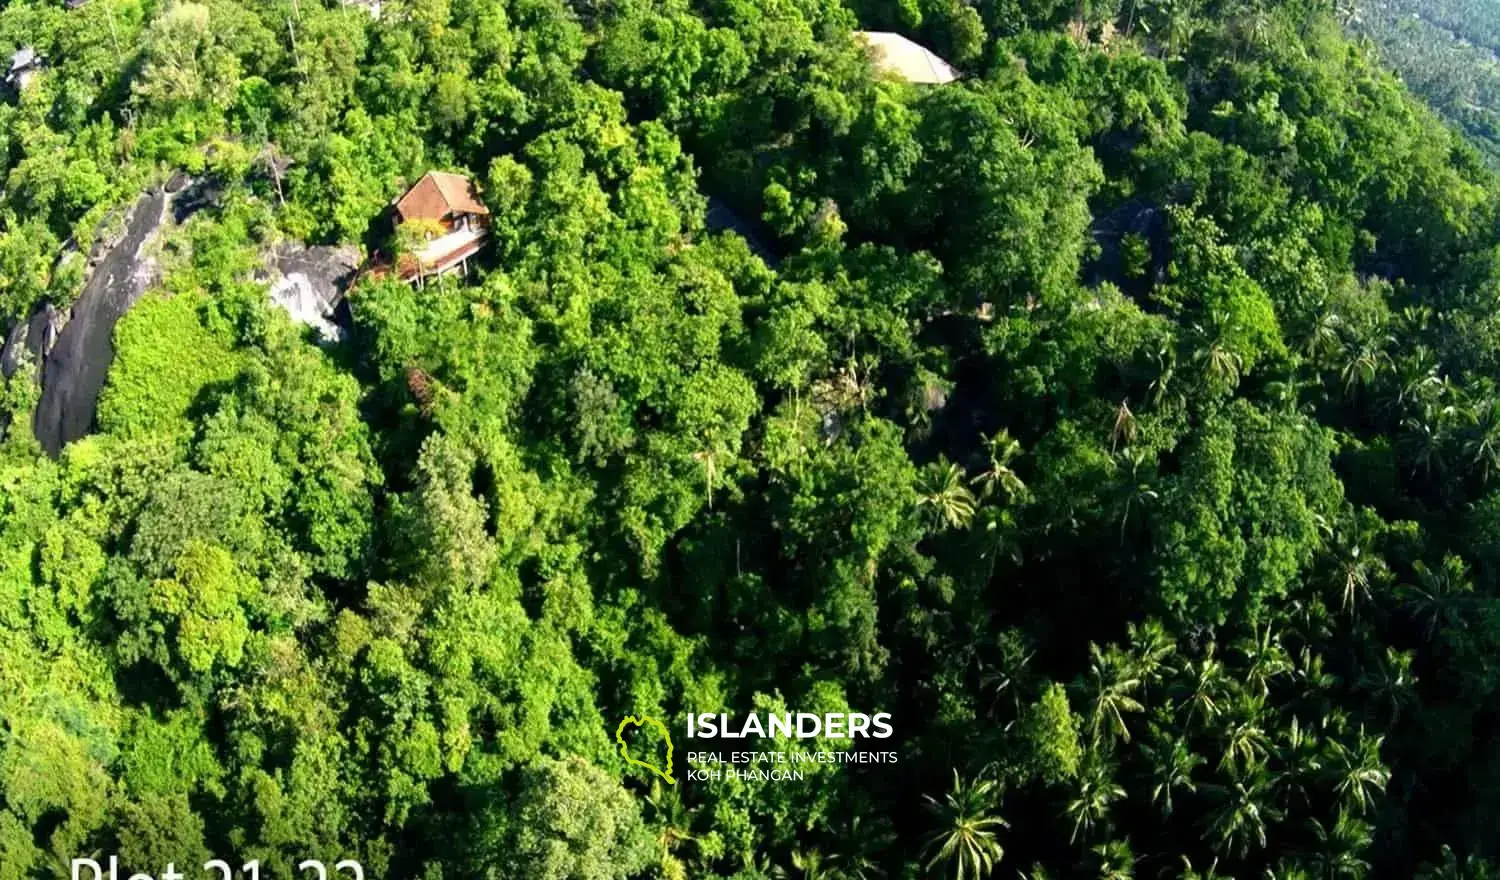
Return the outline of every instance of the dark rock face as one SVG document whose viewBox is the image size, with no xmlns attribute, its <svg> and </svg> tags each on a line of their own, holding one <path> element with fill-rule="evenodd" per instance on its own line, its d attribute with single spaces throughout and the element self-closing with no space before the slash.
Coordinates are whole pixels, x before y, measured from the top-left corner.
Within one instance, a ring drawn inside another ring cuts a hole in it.
<svg viewBox="0 0 1500 880">
<path fill-rule="evenodd" d="M 198 211 L 218 205 L 223 195 L 223 188 L 218 182 L 208 178 L 193 180 L 179 171 L 167 182 L 166 191 L 170 196 L 174 222 L 181 224 Z"/>
<path fill-rule="evenodd" d="M 708 229 L 715 232 L 733 231 L 744 239 L 752 251 L 769 265 L 774 267 L 779 264 L 780 256 L 767 242 L 768 231 L 760 224 L 752 222 L 739 215 L 722 200 L 710 196 L 708 209 L 705 215 L 705 224 Z"/>
<path fill-rule="evenodd" d="M 1134 293 L 1145 284 L 1153 284 L 1163 282 L 1171 255 L 1166 212 L 1156 204 L 1139 199 L 1126 202 L 1107 214 L 1096 217 L 1092 225 L 1091 235 L 1100 248 L 1099 256 L 1084 267 L 1084 282 L 1091 287 L 1109 281 L 1128 293 Z M 1145 279 L 1132 279 L 1125 276 L 1121 245 L 1125 235 L 1134 235 L 1143 239 L 1149 247 L 1150 256 Z"/>
<path fill-rule="evenodd" d="M 98 241 L 89 256 L 90 268 L 82 291 L 66 315 L 47 305 L 0 337 L 0 371 L 7 378 L 19 368 L 24 353 L 41 366 L 38 375 L 42 390 L 33 421 L 33 431 L 42 448 L 55 457 L 65 445 L 93 431 L 98 401 L 115 355 L 112 336 L 118 320 L 160 281 L 160 269 L 150 249 L 167 227 L 187 221 L 194 213 L 218 204 L 223 190 L 213 181 L 193 178 L 179 171 L 160 187 L 147 191 L 125 212 L 123 233 L 112 239 Z M 262 279 L 272 285 L 272 301 L 291 312 L 294 318 L 318 328 L 327 339 L 337 339 L 342 333 L 333 316 L 339 312 L 346 286 L 359 266 L 360 254 L 356 247 L 308 247 L 293 243 L 279 245 L 267 257 Z"/>
<path fill-rule="evenodd" d="M 360 265 L 360 252 L 355 246 L 306 246 L 296 243 L 281 243 L 268 255 L 266 271 L 257 276 L 271 285 L 270 296 L 273 303 L 288 312 L 293 320 L 316 329 L 325 341 L 334 341 L 342 338 L 343 332 L 336 318 L 347 287 Z"/>
<path fill-rule="evenodd" d="M 165 224 L 171 199 L 163 189 L 144 193 L 127 212 L 124 235 L 114 244 L 95 251 L 102 252 L 70 314 L 46 356 L 41 370 L 42 392 L 33 423 L 34 434 L 47 453 L 56 456 L 65 444 L 86 435 L 93 425 L 98 399 L 114 356 L 112 337 L 115 324 L 158 278 L 158 265 L 144 253 Z"/>
<path fill-rule="evenodd" d="M 37 309 L 28 320 L 17 323 L 8 333 L 0 350 L 0 375 L 8 379 L 20 368 L 23 357 L 28 356 L 33 363 L 41 363 L 53 347 L 67 319 L 66 315 L 59 312 L 49 303 Z"/>
</svg>

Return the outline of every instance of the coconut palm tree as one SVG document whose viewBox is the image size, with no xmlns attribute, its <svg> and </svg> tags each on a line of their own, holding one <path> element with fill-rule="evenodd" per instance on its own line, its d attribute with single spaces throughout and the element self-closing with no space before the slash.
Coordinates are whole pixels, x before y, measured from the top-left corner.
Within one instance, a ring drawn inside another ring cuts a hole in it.
<svg viewBox="0 0 1500 880">
<path fill-rule="evenodd" d="M 1373 702 L 1383 705 L 1387 710 L 1386 723 L 1395 724 L 1404 709 L 1416 702 L 1416 677 L 1411 670 L 1414 653 L 1399 651 L 1387 646 L 1384 657 L 1369 670 L 1362 674 L 1356 686 L 1371 697 Z"/>
<path fill-rule="evenodd" d="M 1128 475 L 1119 484 L 1118 505 L 1121 509 L 1120 520 L 1120 541 L 1124 543 L 1126 527 L 1133 510 L 1143 509 L 1157 501 L 1160 496 L 1147 480 L 1140 476 L 1141 467 L 1149 460 L 1155 458 L 1145 450 L 1132 448 L 1124 451 L 1116 456 L 1117 464 L 1122 472 L 1128 471 Z"/>
<path fill-rule="evenodd" d="M 1195 358 L 1202 366 L 1207 376 L 1217 385 L 1231 389 L 1238 385 L 1244 366 L 1243 358 L 1227 346 L 1222 340 L 1216 339 L 1196 354 Z"/>
<path fill-rule="evenodd" d="M 1158 684 L 1166 673 L 1173 669 L 1172 659 L 1176 648 L 1176 642 L 1159 620 L 1149 619 L 1141 624 L 1131 623 L 1127 626 L 1128 639 L 1131 649 L 1130 662 L 1136 676 L 1148 687 Z"/>
<path fill-rule="evenodd" d="M 1128 841 L 1116 839 L 1093 847 L 1092 851 L 1098 864 L 1098 877 L 1102 880 L 1131 880 L 1136 860 Z"/>
<path fill-rule="evenodd" d="M 1375 797 L 1384 793 L 1391 774 L 1381 760 L 1379 752 L 1384 736 L 1368 736 L 1361 726 L 1353 749 L 1338 740 L 1329 743 L 1331 758 L 1328 767 L 1335 781 L 1334 789 L 1347 809 L 1363 815 L 1372 807 Z"/>
<path fill-rule="evenodd" d="M 841 874 L 834 869 L 837 857 L 824 855 L 815 847 L 804 849 L 795 849 L 791 855 L 792 866 L 799 880 L 842 880 Z"/>
<path fill-rule="evenodd" d="M 1293 665 L 1279 637 L 1269 624 L 1255 632 L 1252 638 L 1241 640 L 1236 646 L 1236 650 L 1245 657 L 1248 666 L 1243 674 L 1243 680 L 1252 692 L 1263 699 L 1268 696 L 1272 681 L 1292 673 Z"/>
<path fill-rule="evenodd" d="M 1402 585 L 1397 591 L 1404 608 L 1416 621 L 1422 629 L 1426 640 L 1430 642 L 1439 629 L 1456 629 L 1465 626 L 1465 612 L 1473 600 L 1473 586 L 1466 566 L 1460 558 L 1450 554 L 1445 556 L 1441 566 L 1434 568 L 1419 560 L 1413 563 L 1415 583 Z"/>
<path fill-rule="evenodd" d="M 875 880 L 887 874 L 880 865 L 880 856 L 896 839 L 888 823 L 881 820 L 866 822 L 863 815 L 856 814 L 834 830 L 834 839 L 839 840 L 838 873 L 843 880 Z"/>
<path fill-rule="evenodd" d="M 1321 776 L 1325 758 L 1325 751 L 1322 738 L 1307 726 L 1297 716 L 1293 716 L 1289 725 L 1281 732 L 1277 747 L 1277 762 L 1282 771 L 1272 779 L 1271 786 L 1278 803 L 1289 808 L 1295 795 L 1305 807 L 1309 803 L 1308 793 L 1315 780 Z"/>
<path fill-rule="evenodd" d="M 1343 381 L 1346 394 L 1352 394 L 1356 388 L 1362 388 L 1371 385 L 1382 371 L 1390 365 L 1390 359 L 1383 349 L 1383 343 L 1387 340 L 1383 339 L 1377 340 L 1365 340 L 1346 347 L 1344 364 L 1340 372 Z"/>
<path fill-rule="evenodd" d="M 1320 364 L 1326 356 L 1339 348 L 1342 341 L 1341 335 L 1344 325 L 1343 317 L 1336 309 L 1324 306 L 1311 322 L 1298 345 L 1299 352 L 1314 364 Z"/>
<path fill-rule="evenodd" d="M 1029 495 L 1027 487 L 1010 466 L 1012 461 L 1021 455 L 1023 451 L 1019 443 L 1010 436 L 1008 432 L 1003 429 L 984 440 L 989 460 L 989 467 L 972 479 L 971 483 L 980 487 L 981 498 L 989 498 L 999 492 L 1007 499 L 1013 501 L 1025 500 Z"/>
<path fill-rule="evenodd" d="M 1152 730 L 1152 741 L 1145 744 L 1144 749 L 1153 769 L 1150 777 L 1152 802 L 1160 807 L 1166 816 L 1170 816 L 1173 810 L 1173 792 L 1180 789 L 1192 793 L 1198 789 L 1193 777 L 1195 769 L 1205 763 L 1206 759 L 1192 750 L 1185 738 L 1168 734 L 1153 723 Z"/>
<path fill-rule="evenodd" d="M 1466 412 L 1469 425 L 1463 445 L 1463 453 L 1483 482 L 1488 482 L 1492 473 L 1500 467 L 1500 399 L 1487 399 Z"/>
<path fill-rule="evenodd" d="M 1262 848 L 1267 844 L 1267 824 L 1280 816 L 1268 799 L 1264 777 L 1253 774 L 1246 779 L 1215 788 L 1219 804 L 1207 814 L 1205 825 L 1207 833 L 1220 853 L 1243 856 L 1253 848 Z"/>
<path fill-rule="evenodd" d="M 1090 645 L 1092 659 L 1090 671 L 1083 688 L 1087 702 L 1093 706 L 1091 717 L 1091 732 L 1093 741 L 1098 744 L 1102 729 L 1107 729 L 1117 737 L 1128 743 L 1131 738 L 1125 715 L 1142 711 L 1144 707 L 1133 695 L 1142 685 L 1142 681 L 1132 668 L 1128 654 L 1112 647 L 1106 652 L 1100 650 L 1097 645 Z"/>
<path fill-rule="evenodd" d="M 1205 872 L 1200 872 L 1195 869 L 1191 861 L 1185 856 L 1180 856 L 1183 866 L 1180 880 L 1224 880 L 1217 872 L 1218 859 L 1216 858 L 1211 862 Z"/>
<path fill-rule="evenodd" d="M 687 875 L 685 866 L 676 854 L 676 849 L 697 839 L 691 832 L 693 813 L 683 804 L 678 788 L 662 786 L 661 781 L 654 779 L 646 800 L 653 812 L 653 822 L 661 827 L 657 835 L 662 873 L 667 880 L 685 880 Z"/>
<path fill-rule="evenodd" d="M 918 506 L 928 510 L 934 526 L 940 529 L 966 528 L 974 517 L 976 506 L 974 496 L 966 486 L 962 469 L 955 464 L 944 460 L 931 463 L 921 473 L 918 484 Z"/>
<path fill-rule="evenodd" d="M 1000 657 L 997 662 L 991 663 L 981 660 L 979 666 L 979 681 L 982 688 L 993 695 L 992 709 L 1004 696 L 1009 696 L 1013 715 L 1019 715 L 1024 694 L 1030 693 L 1039 676 L 1028 668 L 1037 651 L 1026 635 L 1019 630 L 1011 629 L 1001 634 L 997 641 Z"/>
<path fill-rule="evenodd" d="M 940 801 L 930 795 L 925 797 L 928 808 L 937 818 L 938 826 L 923 848 L 926 872 L 951 873 L 955 880 L 980 880 L 990 875 L 1003 856 L 1003 850 L 996 838 L 997 831 L 1008 826 L 1007 822 L 991 812 L 999 795 L 998 786 L 994 781 L 983 779 L 964 781 L 954 769 L 952 790 Z"/>
<path fill-rule="evenodd" d="M 1160 348 L 1152 355 L 1152 359 L 1156 375 L 1149 384 L 1152 404 L 1159 407 L 1172 403 L 1183 404 L 1186 399 L 1181 392 L 1173 392 L 1176 369 L 1176 350 L 1170 346 Z"/>
<path fill-rule="evenodd" d="M 1111 805 L 1126 796 L 1126 790 L 1113 780 L 1112 768 L 1097 758 L 1091 758 L 1081 770 L 1078 776 L 1078 790 L 1066 807 L 1065 812 L 1073 821 L 1073 831 L 1069 841 L 1076 841 L 1081 833 L 1089 832 L 1107 820 Z"/>
<path fill-rule="evenodd" d="M 1174 695 L 1179 701 L 1179 708 L 1185 709 L 1189 724 L 1196 718 L 1203 726 L 1208 726 L 1221 712 L 1221 703 L 1228 691 L 1229 683 L 1221 662 L 1215 656 L 1215 644 L 1209 641 L 1204 657 L 1196 663 L 1189 662 L 1186 671 L 1188 675 L 1187 680 L 1176 684 L 1173 689 Z"/>
<path fill-rule="evenodd" d="M 1263 708 L 1260 698 L 1246 697 L 1240 700 L 1224 732 L 1224 753 L 1219 764 L 1220 768 L 1228 772 L 1243 774 L 1260 765 L 1267 755 L 1270 741 L 1259 721 Z"/>
<path fill-rule="evenodd" d="M 1318 843 L 1307 853 L 1307 859 L 1315 868 L 1317 876 L 1334 880 L 1345 877 L 1354 880 L 1366 876 L 1370 865 L 1360 857 L 1369 847 L 1373 840 L 1373 830 L 1369 823 L 1340 810 L 1331 828 L 1316 820 L 1309 820 L 1308 825 Z"/>
<path fill-rule="evenodd" d="M 1353 615 L 1372 598 L 1372 585 L 1377 575 L 1382 570 L 1379 558 L 1373 554 L 1366 553 L 1360 542 L 1345 534 L 1336 534 L 1330 544 L 1329 551 L 1331 558 L 1330 580 L 1339 597 L 1340 608 L 1347 614 Z"/>
<path fill-rule="evenodd" d="M 1322 389 L 1322 384 L 1315 379 L 1293 374 L 1281 379 L 1268 382 L 1265 387 L 1268 398 L 1278 404 L 1283 412 L 1290 414 L 1299 413 L 1309 415 L 1313 413 L 1315 409 L 1313 398 L 1309 393 Z"/>
<path fill-rule="evenodd" d="M 1447 436 L 1441 423 L 1434 423 L 1425 419 L 1409 418 L 1401 422 L 1402 431 L 1397 440 L 1398 451 L 1411 463 L 1411 472 L 1414 476 L 1419 471 L 1425 476 L 1441 475 L 1444 471 Z"/>
<path fill-rule="evenodd" d="M 1435 355 L 1427 346 L 1418 344 L 1404 354 L 1396 364 L 1392 385 L 1393 393 L 1387 395 L 1381 408 L 1386 414 L 1399 416 L 1404 413 L 1421 413 L 1433 404 L 1448 389 L 1439 374 L 1439 367 Z"/>
</svg>

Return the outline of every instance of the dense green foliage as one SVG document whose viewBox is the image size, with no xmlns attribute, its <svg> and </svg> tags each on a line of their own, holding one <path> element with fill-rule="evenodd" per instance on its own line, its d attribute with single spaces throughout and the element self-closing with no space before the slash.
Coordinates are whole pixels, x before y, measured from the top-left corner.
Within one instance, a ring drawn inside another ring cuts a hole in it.
<svg viewBox="0 0 1500 880">
<path fill-rule="evenodd" d="M 0 880 L 57 876 L 68 856 L 117 851 L 130 869 L 230 855 L 284 878 L 299 858 L 360 858 L 371 878 L 1172 877 L 1490 877 L 1500 810 L 1500 388 L 1500 237 L 1492 172 L 1315 3 L 1001 0 L 839 4 L 836 0 L 385 0 L 382 17 L 319 0 L 93 0 L 73 12 L 53 0 L 14 0 L 0 11 L 0 47 L 36 45 L 47 71 L 0 109 L 0 316 L 75 297 L 82 269 L 61 243 L 88 244 L 141 189 L 178 169 L 214 178 L 224 197 L 168 234 L 162 285 L 121 321 L 96 433 L 49 460 L 26 432 L 34 364 L 11 378 L 0 401 L 14 416 L 0 456 Z M 253 270 L 280 240 L 379 243 L 387 201 L 429 167 L 474 174 L 495 219 L 479 272 L 413 289 L 389 279 L 358 286 L 350 339 L 321 349 L 268 304 Z M 890 711 L 898 765 L 817 767 L 796 782 L 659 783 L 614 752 L 613 726 L 625 713 Z M 907 31 L 963 67 L 960 83 L 924 89 L 875 75 L 853 28 Z M 759 221 L 786 257 L 770 267 L 737 235 L 704 227 L 708 193 Z"/>
<path fill-rule="evenodd" d="M 1488 0 L 1369 0 L 1365 2 L 1351 1 L 1342 8 L 1352 30 L 1374 42 L 1384 63 L 1397 72 L 1412 91 L 1431 104 L 1442 116 L 1463 131 L 1492 165 L 1500 166 L 1500 55 L 1500 6 Z"/>
</svg>

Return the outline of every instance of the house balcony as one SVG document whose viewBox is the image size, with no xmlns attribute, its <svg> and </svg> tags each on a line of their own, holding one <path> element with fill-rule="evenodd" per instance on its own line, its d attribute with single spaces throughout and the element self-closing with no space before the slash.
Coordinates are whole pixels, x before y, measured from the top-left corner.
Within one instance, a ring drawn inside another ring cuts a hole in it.
<svg viewBox="0 0 1500 880">
<path fill-rule="evenodd" d="M 405 282 L 420 282 L 423 278 L 445 274 L 455 270 L 466 271 L 467 259 L 477 253 L 488 236 L 488 229 L 482 226 L 473 226 L 466 228 L 459 228 L 431 240 L 418 252 L 402 256 L 398 261 L 397 274 Z"/>
</svg>

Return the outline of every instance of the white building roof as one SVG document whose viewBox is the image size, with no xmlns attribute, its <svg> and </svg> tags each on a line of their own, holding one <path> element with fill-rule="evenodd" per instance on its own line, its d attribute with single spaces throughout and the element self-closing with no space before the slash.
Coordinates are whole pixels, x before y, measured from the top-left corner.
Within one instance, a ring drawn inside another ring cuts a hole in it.
<svg viewBox="0 0 1500 880">
<path fill-rule="evenodd" d="M 854 34 L 868 45 L 872 59 L 879 70 L 893 74 L 909 82 L 927 84 L 942 84 L 951 82 L 959 77 L 959 73 L 948 63 L 924 47 L 897 33 L 877 31 L 858 31 Z"/>
</svg>

